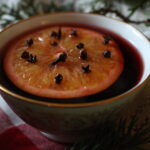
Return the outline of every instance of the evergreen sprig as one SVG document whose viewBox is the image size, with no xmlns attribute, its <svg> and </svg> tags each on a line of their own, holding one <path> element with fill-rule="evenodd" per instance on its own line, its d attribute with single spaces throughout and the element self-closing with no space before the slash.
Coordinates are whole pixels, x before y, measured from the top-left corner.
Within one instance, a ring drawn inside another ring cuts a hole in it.
<svg viewBox="0 0 150 150">
<path fill-rule="evenodd" d="M 134 20 L 130 18 L 139 10 L 143 10 L 147 8 L 150 8 L 150 1 L 148 0 L 139 0 L 137 1 L 133 0 L 129 2 L 129 0 L 114 0 L 116 1 L 108 0 L 92 0 L 94 1 L 90 2 L 91 10 L 90 12 L 98 14 L 106 15 L 109 14 L 114 14 L 125 22 L 129 23 L 138 24 L 145 24 L 146 26 L 150 26 L 150 16 L 149 19 L 141 20 Z M 129 14 L 126 15 L 121 12 L 115 7 L 115 2 L 118 1 L 118 3 L 122 3 L 130 5 L 129 6 Z M 97 9 L 97 4 L 99 4 L 99 6 Z M 103 1 L 104 7 L 102 4 Z"/>
<path fill-rule="evenodd" d="M 45 3 L 41 1 L 37 2 L 33 0 L 29 0 L 21 1 L 21 0 L 16 4 L 11 5 L 13 6 L 9 6 L 5 3 L 0 5 L 0 24 L 3 28 L 4 27 L 19 20 L 32 16 L 39 14 L 52 12 L 71 11 L 86 11 L 82 8 L 78 8 L 76 9 L 74 5 L 75 3 L 75 1 L 71 0 L 66 3 L 62 3 L 62 5 L 58 6 L 55 0 L 52 0 L 48 2 L 50 3 Z M 91 13 L 95 13 L 100 14 L 107 15 L 108 13 L 115 14 L 119 17 L 124 21 L 129 23 L 140 24 L 144 23 L 142 24 L 150 25 L 150 19 L 146 19 L 141 21 L 136 20 L 132 20 L 131 18 L 136 11 L 140 9 L 150 8 L 150 1 L 148 0 L 139 0 L 138 2 L 134 0 L 130 1 L 129 14 L 126 16 L 119 11 L 115 7 L 115 2 L 118 1 L 119 3 L 123 2 L 128 4 L 129 2 L 129 0 L 114 0 L 116 1 L 108 0 L 93 0 L 89 3 L 86 3 L 86 2 L 82 5 L 87 5 L 91 7 Z M 99 6 L 99 8 L 95 7 L 98 6 Z"/>
<path fill-rule="evenodd" d="M 73 144 L 73 145 L 66 148 L 66 150 L 149 150 L 149 147 L 146 147 L 144 146 L 150 144 L 150 120 L 147 118 L 139 124 L 140 118 L 137 114 L 136 114 L 128 118 L 122 118 L 115 120 L 110 120 L 108 119 L 99 126 L 99 130 L 97 131 L 97 135 L 93 136 L 95 137 L 89 138 L 87 139 L 78 143 Z"/>
<path fill-rule="evenodd" d="M 11 5 L 13 6 L 9 6 L 5 3 L 0 5 L 0 24 L 3 28 L 4 27 L 19 20 L 23 19 L 40 14 L 43 14 L 53 12 L 71 11 L 74 11 L 74 6 L 72 1 L 68 2 L 70 3 L 65 3 L 60 6 L 57 6 L 56 2 L 54 0 L 50 1 L 48 2 L 50 3 L 45 3 L 41 1 L 37 2 L 37 3 L 33 0 L 29 0 L 21 1 L 21 0 L 17 3 Z"/>
</svg>

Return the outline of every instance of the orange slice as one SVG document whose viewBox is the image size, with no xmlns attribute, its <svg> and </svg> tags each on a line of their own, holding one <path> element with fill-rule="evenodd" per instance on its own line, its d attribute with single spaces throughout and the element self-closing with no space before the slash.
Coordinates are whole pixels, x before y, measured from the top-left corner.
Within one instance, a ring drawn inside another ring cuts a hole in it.
<svg viewBox="0 0 150 150">
<path fill-rule="evenodd" d="M 123 57 L 119 48 L 115 41 L 108 36 L 105 37 L 105 35 L 96 31 L 85 28 L 66 26 L 51 26 L 45 28 L 34 31 L 22 36 L 13 42 L 9 47 L 7 51 L 6 55 L 4 59 L 4 69 L 8 77 L 16 86 L 22 90 L 34 95 L 43 97 L 54 98 L 70 98 L 81 97 L 91 95 L 100 92 L 104 90 L 113 84 L 118 78 L 123 71 L 124 63 Z"/>
</svg>

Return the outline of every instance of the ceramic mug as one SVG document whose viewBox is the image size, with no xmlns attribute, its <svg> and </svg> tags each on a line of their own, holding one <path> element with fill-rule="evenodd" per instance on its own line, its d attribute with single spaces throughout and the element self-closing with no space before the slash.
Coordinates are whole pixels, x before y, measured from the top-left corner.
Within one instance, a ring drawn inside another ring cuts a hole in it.
<svg viewBox="0 0 150 150">
<path fill-rule="evenodd" d="M 46 133 L 51 138 L 60 142 L 71 142 L 78 141 L 82 139 L 95 134 L 98 128 L 100 123 L 110 116 L 112 117 L 119 112 L 120 112 L 123 107 L 134 100 L 134 99 L 147 83 L 150 72 L 150 54 L 149 52 L 150 48 L 150 44 L 146 37 L 136 29 L 128 24 L 109 18 L 104 16 L 91 14 L 81 13 L 56 13 L 52 14 L 49 14 L 32 17 L 21 21 L 4 29 L 0 34 L 0 64 L 1 68 L 2 68 L 3 58 L 5 51 L 3 47 L 7 45 L 10 40 L 23 33 L 36 28 L 49 25 L 56 24 L 70 24 L 92 26 L 103 28 L 116 34 L 123 37 L 126 41 L 130 43 L 136 48 L 142 59 L 143 63 L 143 67 L 142 76 L 136 85 L 127 91 L 117 96 L 102 100 L 97 99 L 94 101 L 86 103 L 64 103 L 50 102 L 29 97 L 27 95 L 23 95 L 17 91 L 14 91 L 12 86 L 8 83 L 3 70 L 0 70 L 0 93 L 4 99 L 16 114 L 26 122 L 36 128 Z"/>
</svg>

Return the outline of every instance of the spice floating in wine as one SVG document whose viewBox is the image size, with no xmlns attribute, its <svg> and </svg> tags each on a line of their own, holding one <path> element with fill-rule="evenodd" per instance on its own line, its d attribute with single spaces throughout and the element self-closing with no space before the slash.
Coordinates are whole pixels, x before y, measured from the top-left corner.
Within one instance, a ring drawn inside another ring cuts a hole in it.
<svg viewBox="0 0 150 150">
<path fill-rule="evenodd" d="M 70 32 L 70 35 L 73 37 L 77 37 L 78 35 L 77 31 L 78 33 L 78 31 L 74 29 L 73 28 Z"/>
<path fill-rule="evenodd" d="M 26 42 L 27 46 L 29 46 L 29 47 L 33 45 L 33 39 L 31 38 L 27 39 Z"/>
</svg>

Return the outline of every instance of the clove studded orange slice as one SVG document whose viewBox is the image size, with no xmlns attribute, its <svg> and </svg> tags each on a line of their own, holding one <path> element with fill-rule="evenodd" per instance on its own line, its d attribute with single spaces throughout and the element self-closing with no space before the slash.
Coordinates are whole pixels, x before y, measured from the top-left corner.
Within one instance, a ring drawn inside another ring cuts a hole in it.
<svg viewBox="0 0 150 150">
<path fill-rule="evenodd" d="M 122 55 L 121 51 L 115 41 L 111 36 L 105 35 L 97 31 L 88 28 L 69 26 L 51 26 L 36 30 L 21 36 L 12 42 L 8 47 L 6 55 L 4 59 L 4 69 L 8 77 L 16 86 L 22 90 L 34 95 L 43 97 L 54 98 L 73 98 L 86 96 L 94 94 L 102 91 L 106 89 L 112 85 L 118 78 L 122 72 L 124 67 L 124 59 Z"/>
</svg>

